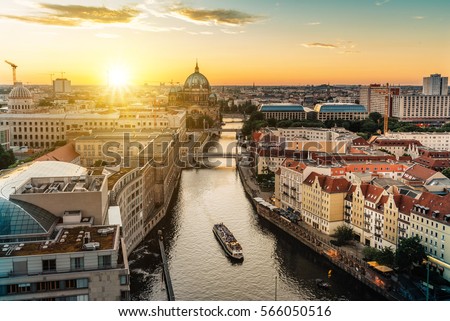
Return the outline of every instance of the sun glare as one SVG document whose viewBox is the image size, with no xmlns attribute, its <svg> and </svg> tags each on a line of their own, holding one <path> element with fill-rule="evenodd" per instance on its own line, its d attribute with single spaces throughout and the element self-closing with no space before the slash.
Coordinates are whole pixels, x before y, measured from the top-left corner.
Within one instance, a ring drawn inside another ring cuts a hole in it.
<svg viewBox="0 0 450 321">
<path fill-rule="evenodd" d="M 127 85 L 129 80 L 129 76 L 128 72 L 124 67 L 120 66 L 116 66 L 116 67 L 111 68 L 108 73 L 108 77 L 109 85 L 115 87 L 123 87 Z"/>
</svg>

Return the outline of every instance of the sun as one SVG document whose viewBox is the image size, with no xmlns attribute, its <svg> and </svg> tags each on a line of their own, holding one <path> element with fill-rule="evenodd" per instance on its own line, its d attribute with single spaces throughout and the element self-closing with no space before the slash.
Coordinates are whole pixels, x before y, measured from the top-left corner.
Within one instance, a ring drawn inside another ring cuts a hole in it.
<svg viewBox="0 0 450 321">
<path fill-rule="evenodd" d="M 127 69 L 125 67 L 121 66 L 116 66 L 112 68 L 111 68 L 108 73 L 108 82 L 110 86 L 117 87 L 124 87 L 128 85 L 129 78 L 129 74 Z"/>
</svg>

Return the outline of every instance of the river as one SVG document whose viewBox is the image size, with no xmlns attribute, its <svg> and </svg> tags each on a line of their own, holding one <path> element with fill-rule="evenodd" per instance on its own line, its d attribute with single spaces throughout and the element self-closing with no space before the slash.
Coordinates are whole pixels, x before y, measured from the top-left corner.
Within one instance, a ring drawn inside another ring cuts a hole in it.
<svg viewBox="0 0 450 321">
<path fill-rule="evenodd" d="M 157 229 L 163 230 L 165 247 L 176 300 L 208 301 L 213 300 L 354 300 L 383 300 L 380 296 L 345 273 L 333 267 L 328 261 L 258 216 L 247 199 L 238 174 L 232 160 L 222 160 L 222 165 L 216 168 L 183 170 L 179 186 L 175 192 L 172 203 L 166 216 L 130 256 L 131 282 L 131 299 L 136 300 L 168 300 L 162 276 L 162 266 L 157 237 Z M 213 223 L 223 222 L 233 233 L 242 246 L 245 259 L 240 263 L 233 262 L 225 254 L 212 232 Z M 224 148 L 235 141 L 235 133 L 223 133 L 219 142 Z M 326 279 L 331 285 L 331 289 L 319 289 L 316 284 L 316 278 Z M 225 126 L 242 126 L 238 123 L 230 123 Z M 329 279 L 328 270 L 333 270 Z"/>
</svg>

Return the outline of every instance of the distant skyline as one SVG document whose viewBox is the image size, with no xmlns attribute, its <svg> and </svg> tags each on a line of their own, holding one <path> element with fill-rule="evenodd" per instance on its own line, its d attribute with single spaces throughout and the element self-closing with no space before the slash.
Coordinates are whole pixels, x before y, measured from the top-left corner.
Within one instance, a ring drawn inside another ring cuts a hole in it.
<svg viewBox="0 0 450 321">
<path fill-rule="evenodd" d="M 152 0 L 141 1 L 117 0 L 57 1 L 53 0 L 11 0 L 2 4 L 0 11 L 0 84 L 12 84 L 12 69 L 4 60 L 17 64 L 17 80 L 31 84 L 50 84 L 50 79 L 62 76 L 61 72 L 76 85 L 103 85 L 108 83 L 108 74 L 126 78 L 128 84 L 139 85 L 146 83 L 153 85 L 162 82 L 184 82 L 187 76 L 194 71 L 196 58 L 201 71 L 213 85 L 292 85 L 391 83 L 403 85 L 422 85 L 422 78 L 436 72 L 450 77 L 450 63 L 448 58 L 450 29 L 450 0 L 419 1 L 415 0 L 293 0 L 286 1 L 234 0 L 223 1 L 185 0 L 170 1 Z"/>
</svg>

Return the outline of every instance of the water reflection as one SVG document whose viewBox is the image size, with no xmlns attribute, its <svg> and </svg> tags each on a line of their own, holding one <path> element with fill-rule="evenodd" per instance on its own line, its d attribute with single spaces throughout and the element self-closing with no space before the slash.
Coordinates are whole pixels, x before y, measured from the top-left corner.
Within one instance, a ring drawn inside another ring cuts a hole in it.
<svg viewBox="0 0 450 321">
<path fill-rule="evenodd" d="M 184 170 L 170 210 L 158 226 L 130 256 L 131 278 L 131 294 L 133 300 L 167 300 L 162 277 L 162 267 L 157 238 L 157 229 L 162 229 L 175 296 L 177 300 L 275 300 L 275 276 L 277 280 L 277 300 L 377 300 L 381 298 L 346 274 L 334 268 L 329 262 L 263 219 L 257 216 L 246 197 L 239 177 L 234 166 L 223 166 L 212 169 L 202 169 Z M 228 258 L 212 232 L 212 225 L 222 221 L 232 232 L 243 248 L 245 258 L 243 262 L 235 262 Z M 325 279 L 333 286 L 329 290 L 319 289 L 314 281 L 318 278 Z M 225 144 L 234 141 L 234 133 L 227 133 L 219 142 Z M 329 269 L 333 269 L 332 277 L 328 281 L 327 277 Z"/>
</svg>

